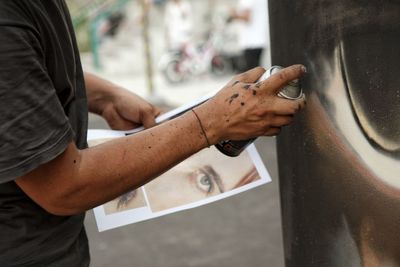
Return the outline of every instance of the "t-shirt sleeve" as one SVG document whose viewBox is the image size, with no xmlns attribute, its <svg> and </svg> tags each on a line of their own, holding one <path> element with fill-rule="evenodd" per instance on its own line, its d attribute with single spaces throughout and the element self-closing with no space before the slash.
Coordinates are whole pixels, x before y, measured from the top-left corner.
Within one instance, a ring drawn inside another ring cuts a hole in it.
<svg viewBox="0 0 400 267">
<path fill-rule="evenodd" d="M 65 114 L 64 109 L 57 96 L 56 90 L 47 72 L 43 50 L 36 34 L 31 30 L 25 27 L 5 26 L 0 26 L 0 183 L 11 181 L 33 170 L 39 166 L 53 159 L 65 150 L 68 143 L 72 141 L 73 133 L 72 129 Z"/>
</svg>

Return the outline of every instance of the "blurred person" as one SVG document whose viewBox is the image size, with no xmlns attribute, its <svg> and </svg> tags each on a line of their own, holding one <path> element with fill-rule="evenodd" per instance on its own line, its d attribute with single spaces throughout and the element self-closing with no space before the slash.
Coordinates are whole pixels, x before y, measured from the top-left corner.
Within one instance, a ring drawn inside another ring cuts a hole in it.
<svg viewBox="0 0 400 267">
<path fill-rule="evenodd" d="M 189 44 L 191 40 L 192 34 L 192 18 L 193 18 L 191 5 L 188 1 L 184 0 L 169 0 L 166 5 L 165 10 L 165 18 L 166 34 L 167 46 L 169 50 L 174 50 L 178 51 L 182 50 L 184 46 Z"/>
<path fill-rule="evenodd" d="M 125 15 L 124 13 L 120 11 L 115 11 L 117 12 L 113 12 L 107 19 L 108 28 L 106 34 L 110 36 L 110 37 L 114 37 L 117 35 L 118 31 L 120 28 L 125 19 Z"/>
<path fill-rule="evenodd" d="M 125 15 L 122 11 L 117 11 L 112 13 L 107 17 L 103 20 L 101 22 L 98 28 L 99 41 L 102 42 L 106 41 L 108 38 L 112 39 L 116 37 L 125 19 Z"/>
<path fill-rule="evenodd" d="M 245 65 L 243 70 L 248 70 L 261 65 L 261 57 L 265 49 L 268 48 L 269 25 L 268 16 L 268 7 L 267 0 L 239 0 L 238 7 L 234 10 L 227 21 L 238 20 L 243 22 L 244 26 L 241 30 L 239 39 L 239 43 L 243 53 Z"/>
<path fill-rule="evenodd" d="M 129 91 L 89 73 L 83 72 L 67 4 L 62 0 L 40 1 L 18 0 L 13 1 L 0 1 L 0 146 L 0 266 L 89 266 L 90 259 L 88 244 L 83 222 L 86 211 L 142 186 L 188 157 L 205 148 L 227 139 L 236 140 L 247 139 L 259 136 L 272 136 L 278 134 L 282 127 L 292 122 L 294 116 L 305 104 L 304 98 L 295 101 L 279 98 L 277 94 L 281 87 L 306 73 L 303 65 L 293 65 L 272 76 L 265 82 L 253 84 L 266 71 L 261 67 L 236 76 L 210 100 L 174 119 L 153 127 L 159 110 L 143 99 Z M 88 110 L 104 117 L 112 129 L 129 129 L 142 125 L 147 129 L 134 135 L 116 139 L 91 148 L 87 148 Z"/>
</svg>

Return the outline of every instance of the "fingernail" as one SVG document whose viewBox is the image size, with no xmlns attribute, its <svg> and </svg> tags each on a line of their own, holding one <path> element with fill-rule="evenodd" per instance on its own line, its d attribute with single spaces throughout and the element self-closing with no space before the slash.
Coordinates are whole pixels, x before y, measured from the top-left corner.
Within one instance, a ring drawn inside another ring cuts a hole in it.
<svg viewBox="0 0 400 267">
<path fill-rule="evenodd" d="M 303 73 L 307 73 L 307 68 L 303 65 L 302 64 L 301 69 Z"/>
</svg>

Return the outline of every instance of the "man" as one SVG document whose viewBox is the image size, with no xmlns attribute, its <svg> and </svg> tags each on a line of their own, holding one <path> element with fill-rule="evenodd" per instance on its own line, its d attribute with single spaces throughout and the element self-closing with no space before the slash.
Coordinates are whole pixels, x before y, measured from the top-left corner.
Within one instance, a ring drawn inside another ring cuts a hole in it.
<svg viewBox="0 0 400 267">
<path fill-rule="evenodd" d="M 252 84 L 265 72 L 261 67 L 237 76 L 212 99 L 175 119 L 128 137 L 119 139 L 88 149 L 86 144 L 87 110 L 103 115 L 113 129 L 128 129 L 143 124 L 146 128 L 154 126 L 154 118 L 160 113 L 157 109 L 142 99 L 113 84 L 82 71 L 71 22 L 65 2 L 61 0 L 43 1 L 16 0 L 12 1 L 0 1 L 0 157 L 0 266 L 89 266 L 88 244 L 83 224 L 85 211 L 115 198 L 146 183 L 186 158 L 206 147 L 226 139 L 246 139 L 257 136 L 278 134 L 281 127 L 290 123 L 295 113 L 304 106 L 304 100 L 290 101 L 277 97 L 278 89 L 291 80 L 299 77 L 306 71 L 302 65 L 293 66 L 259 84 Z"/>
<path fill-rule="evenodd" d="M 238 8 L 231 13 L 230 20 L 238 20 L 244 23 L 239 39 L 240 47 L 242 48 L 245 64 L 245 71 L 259 66 L 261 62 L 261 57 L 264 50 L 268 45 L 269 41 L 268 5 L 266 0 L 239 0 Z"/>
</svg>

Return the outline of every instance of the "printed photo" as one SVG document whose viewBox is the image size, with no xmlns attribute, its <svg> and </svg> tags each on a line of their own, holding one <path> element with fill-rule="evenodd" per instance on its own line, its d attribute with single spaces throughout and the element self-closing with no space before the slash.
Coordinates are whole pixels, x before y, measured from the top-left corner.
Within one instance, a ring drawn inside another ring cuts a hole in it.
<svg viewBox="0 0 400 267">
<path fill-rule="evenodd" d="M 98 207 L 94 208 L 94 212 L 99 231 L 103 231 L 181 211 L 190 208 L 194 208 L 235 195 L 270 182 L 271 178 L 260 157 L 255 146 L 251 145 L 237 157 L 229 157 L 223 154 L 213 146 L 205 149 L 185 160 L 171 169 L 135 191 L 129 192 L 113 200 Z M 123 137 L 143 130 L 143 127 L 126 131 L 98 130 L 92 129 L 88 131 L 88 144 L 92 147 L 114 138 Z M 211 97 L 205 96 L 198 100 L 161 115 L 156 119 L 156 123 L 161 123 L 179 115 Z"/>
<path fill-rule="evenodd" d="M 127 193 L 122 195 L 115 199 L 103 205 L 104 211 L 106 215 L 108 215 L 119 212 L 135 209 L 139 208 L 146 207 L 146 203 L 143 192 L 141 188 L 139 188 L 139 189 L 131 191 Z"/>
<path fill-rule="evenodd" d="M 260 176 L 252 160 L 247 151 L 244 151 L 240 156 L 232 158 L 224 155 L 215 148 L 211 147 L 203 150 L 194 155 L 144 186 L 148 199 L 151 210 L 155 212 L 166 210 L 195 202 L 227 192 L 253 182 L 259 180 Z"/>
</svg>

